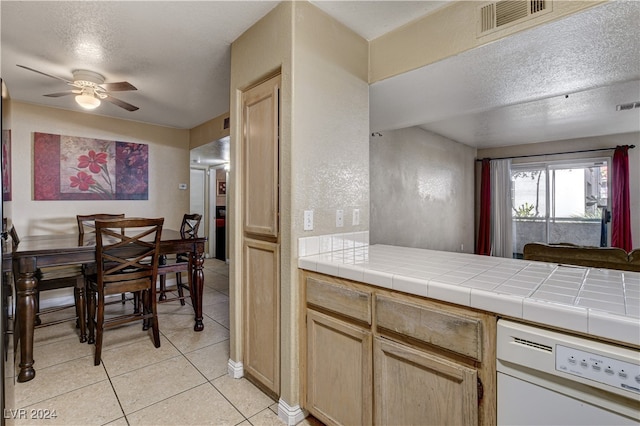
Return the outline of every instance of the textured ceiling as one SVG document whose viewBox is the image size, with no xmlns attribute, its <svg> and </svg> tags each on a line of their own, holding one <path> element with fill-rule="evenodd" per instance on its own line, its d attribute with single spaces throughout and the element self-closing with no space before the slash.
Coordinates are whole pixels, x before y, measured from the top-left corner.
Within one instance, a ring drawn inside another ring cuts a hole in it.
<svg viewBox="0 0 640 426">
<path fill-rule="evenodd" d="M 73 69 L 87 69 L 103 74 L 108 82 L 127 81 L 137 87 L 138 91 L 114 93 L 115 97 L 139 107 L 139 111 L 129 112 L 107 102 L 92 113 L 180 128 L 192 128 L 229 110 L 230 43 L 277 5 L 278 1 L 162 1 L 158 2 L 118 1 L 4 1 L 0 3 L 1 23 L 1 72 L 12 99 L 66 109 L 79 110 L 72 96 L 49 98 L 42 95 L 68 90 L 64 82 L 16 67 L 20 64 L 65 79 L 71 79 Z M 315 1 L 316 5 L 366 38 L 372 38 L 425 14 L 447 2 L 439 1 L 356 1 L 334 2 Z"/>
<path fill-rule="evenodd" d="M 230 43 L 279 3 L 270 1 L 169 1 L 159 2 L 117 1 L 69 1 L 21 2 L 1 1 L 0 5 L 1 17 L 1 72 L 12 99 L 61 108 L 79 110 L 72 96 L 48 99 L 44 94 L 63 91 L 67 88 L 63 82 L 16 67 L 20 64 L 69 80 L 73 69 L 86 69 L 102 73 L 108 82 L 127 81 L 137 87 L 137 91 L 116 93 L 116 97 L 139 107 L 139 111 L 129 112 L 107 103 L 94 111 L 98 114 L 180 128 L 192 128 L 229 110 Z"/>
<path fill-rule="evenodd" d="M 570 17 L 529 30 L 416 70 L 370 85 L 371 131 L 379 131 L 417 126 L 474 147 L 491 147 L 640 131 L 640 109 L 616 112 L 616 104 L 640 101 L 640 2 L 616 1 L 595 7 Z"/>
</svg>

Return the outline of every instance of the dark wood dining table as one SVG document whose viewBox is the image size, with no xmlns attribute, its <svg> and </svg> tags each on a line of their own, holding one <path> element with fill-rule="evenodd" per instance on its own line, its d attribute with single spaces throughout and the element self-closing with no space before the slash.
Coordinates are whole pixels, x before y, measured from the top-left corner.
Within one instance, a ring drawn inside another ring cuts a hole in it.
<svg viewBox="0 0 640 426">
<path fill-rule="evenodd" d="M 17 274 L 16 287 L 16 329 L 18 334 L 20 349 L 20 359 L 17 382 L 27 382 L 35 377 L 33 354 L 33 346 L 35 319 L 35 301 L 38 283 L 34 273 L 38 268 L 49 266 L 88 264 L 95 262 L 95 237 L 90 234 L 60 234 L 52 235 L 25 236 L 21 239 L 17 248 L 12 250 L 10 242 L 3 247 L 3 272 L 10 268 L 13 261 L 13 272 Z M 180 253 L 189 253 L 192 258 L 193 305 L 195 316 L 194 331 L 203 331 L 202 299 L 204 280 L 203 268 L 206 237 L 182 239 L 179 231 L 163 228 L 159 254 L 166 255 Z"/>
</svg>

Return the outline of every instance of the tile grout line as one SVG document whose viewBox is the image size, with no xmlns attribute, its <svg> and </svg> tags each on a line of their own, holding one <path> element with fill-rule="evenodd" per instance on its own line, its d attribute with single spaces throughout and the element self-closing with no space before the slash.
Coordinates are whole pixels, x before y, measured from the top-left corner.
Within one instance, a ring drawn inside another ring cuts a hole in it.
<svg viewBox="0 0 640 426">
<path fill-rule="evenodd" d="M 101 364 L 104 370 L 110 385 L 112 389 L 117 401 L 121 411 L 122 415 L 126 421 L 127 425 L 131 425 L 130 424 L 121 402 L 116 390 L 111 379 L 111 377 L 103 361 L 101 359 Z M 119 417 L 106 423 L 104 424 L 108 424 L 116 420 L 121 417 Z"/>
</svg>

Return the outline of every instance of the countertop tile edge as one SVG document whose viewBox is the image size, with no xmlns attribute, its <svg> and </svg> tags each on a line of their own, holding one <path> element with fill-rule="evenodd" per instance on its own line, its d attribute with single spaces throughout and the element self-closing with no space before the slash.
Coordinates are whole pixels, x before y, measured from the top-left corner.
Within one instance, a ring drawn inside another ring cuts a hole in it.
<svg viewBox="0 0 640 426">
<path fill-rule="evenodd" d="M 523 302 L 523 312 L 522 319 L 579 332 L 584 333 L 588 333 L 588 310 L 583 308 L 535 299 L 525 299 Z"/>
<path fill-rule="evenodd" d="M 470 298 L 470 306 L 477 309 L 481 309 L 492 313 L 506 315 L 515 318 L 522 318 L 523 314 L 523 304 L 524 298 L 520 296 L 497 293 L 491 291 L 487 291 L 482 289 L 472 288 Z"/>
<path fill-rule="evenodd" d="M 590 309 L 588 312 L 588 330 L 589 334 L 605 336 L 614 340 L 622 341 L 631 343 L 640 347 L 640 320 L 636 318 L 630 318 L 606 312 Z"/>
</svg>

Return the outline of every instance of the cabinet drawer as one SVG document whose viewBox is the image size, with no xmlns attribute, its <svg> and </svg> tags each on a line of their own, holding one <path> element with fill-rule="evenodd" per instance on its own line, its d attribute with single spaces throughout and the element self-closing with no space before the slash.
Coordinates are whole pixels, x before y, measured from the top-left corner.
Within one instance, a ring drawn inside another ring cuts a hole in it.
<svg viewBox="0 0 640 426">
<path fill-rule="evenodd" d="M 380 333 L 385 329 L 472 358 L 482 362 L 482 325 L 480 320 L 450 313 L 427 306 L 409 303 L 376 294 L 376 323 Z"/>
<path fill-rule="evenodd" d="M 332 312 L 370 324 L 372 319 L 371 308 L 371 293 L 365 292 L 312 278 L 308 277 L 306 281 L 307 287 L 307 293 L 306 300 L 308 305 L 316 306 Z"/>
</svg>

